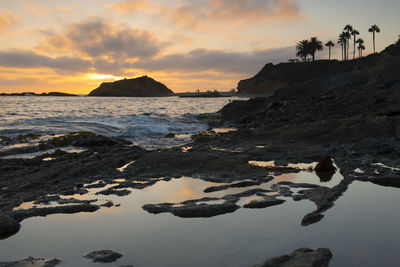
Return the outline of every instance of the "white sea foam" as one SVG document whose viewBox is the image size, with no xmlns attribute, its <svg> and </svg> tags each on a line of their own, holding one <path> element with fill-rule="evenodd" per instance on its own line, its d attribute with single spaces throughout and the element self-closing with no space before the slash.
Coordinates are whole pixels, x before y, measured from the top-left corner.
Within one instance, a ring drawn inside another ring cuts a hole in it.
<svg viewBox="0 0 400 267">
<path fill-rule="evenodd" d="M 215 98 L 211 99 L 167 97 L 159 98 L 134 98 L 122 97 L 118 98 L 112 97 L 107 98 L 101 97 L 29 97 L 7 96 L 0 98 L 1 115 L 0 122 L 0 135 L 11 136 L 30 133 L 45 134 L 60 134 L 77 131 L 89 131 L 99 134 L 127 139 L 146 148 L 172 146 L 186 142 L 191 134 L 205 130 L 208 125 L 196 119 L 198 114 L 217 111 L 233 98 Z M 182 138 L 163 138 L 170 133 L 186 136 Z"/>
</svg>

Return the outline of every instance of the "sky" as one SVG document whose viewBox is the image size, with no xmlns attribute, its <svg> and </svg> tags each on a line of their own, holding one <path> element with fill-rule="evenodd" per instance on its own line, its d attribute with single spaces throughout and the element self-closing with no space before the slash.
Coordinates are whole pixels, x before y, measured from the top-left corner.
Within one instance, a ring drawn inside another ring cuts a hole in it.
<svg viewBox="0 0 400 267">
<path fill-rule="evenodd" d="M 367 0 L 159 0 L 0 0 L 0 92 L 44 92 L 57 91 L 81 94 L 87 94 L 102 82 L 147 75 L 163 83 L 175 92 L 216 90 L 228 91 L 236 87 L 239 80 L 252 77 L 267 63 L 280 63 L 295 58 L 295 45 L 298 41 L 315 36 L 325 43 L 330 39 L 336 44 L 338 36 L 346 24 L 350 24 L 360 32 L 360 38 L 365 39 L 366 55 L 372 51 L 372 34 L 367 31 L 372 24 L 377 24 L 382 32 L 377 34 L 376 45 L 378 51 L 395 42 L 400 34 L 399 0 Z M 336 45 L 332 50 L 333 58 L 339 58 L 341 54 L 340 46 Z M 317 54 L 317 59 L 326 59 L 328 53 L 326 48 Z"/>
</svg>

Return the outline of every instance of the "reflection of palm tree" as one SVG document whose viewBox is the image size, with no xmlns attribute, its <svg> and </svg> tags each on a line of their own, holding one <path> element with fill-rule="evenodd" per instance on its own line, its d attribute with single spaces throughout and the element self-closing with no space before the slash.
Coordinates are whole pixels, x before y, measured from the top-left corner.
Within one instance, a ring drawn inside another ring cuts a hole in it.
<svg viewBox="0 0 400 267">
<path fill-rule="evenodd" d="M 329 48 L 329 60 L 331 60 L 331 47 L 335 46 L 333 42 L 332 41 L 328 41 L 325 45 L 326 46 Z"/>
<path fill-rule="evenodd" d="M 310 49 L 310 53 L 314 62 L 315 58 L 315 55 L 316 51 L 320 51 L 323 50 L 323 44 L 319 39 L 318 41 L 317 37 L 312 37 L 309 42 Z"/>
<path fill-rule="evenodd" d="M 307 60 L 307 56 L 309 53 L 310 49 L 310 45 L 308 40 L 303 40 L 299 42 L 298 42 L 296 46 L 296 56 L 300 58 L 302 61 L 306 61 Z"/>
<path fill-rule="evenodd" d="M 376 53 L 375 46 L 375 33 L 380 33 L 380 28 L 376 25 L 375 24 L 371 26 L 368 31 L 373 33 L 373 49 L 374 53 Z"/>
<path fill-rule="evenodd" d="M 353 29 L 351 33 L 351 35 L 353 35 L 354 46 L 353 51 L 353 60 L 355 59 L 356 43 L 356 36 L 360 34 L 359 31 L 358 31 L 355 29 Z"/>
<path fill-rule="evenodd" d="M 353 31 L 353 27 L 351 25 L 347 24 L 344 28 L 345 33 L 347 41 L 346 39 L 346 52 L 347 50 L 346 56 L 346 60 L 348 60 L 349 48 L 349 42 L 348 42 L 351 38 L 351 32 Z"/>
<path fill-rule="evenodd" d="M 358 44 L 359 58 L 363 57 L 362 56 L 362 50 L 366 50 L 365 49 L 364 42 L 364 40 L 360 38 L 355 42 Z M 363 49 L 360 48 L 363 47 L 364 47 Z"/>
</svg>

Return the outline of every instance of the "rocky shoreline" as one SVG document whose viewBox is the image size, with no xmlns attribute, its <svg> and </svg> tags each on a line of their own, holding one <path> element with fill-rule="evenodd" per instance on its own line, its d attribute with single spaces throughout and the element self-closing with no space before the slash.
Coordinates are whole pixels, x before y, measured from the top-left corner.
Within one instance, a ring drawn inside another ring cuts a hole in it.
<svg viewBox="0 0 400 267">
<path fill-rule="evenodd" d="M 286 88 L 278 90 L 272 97 L 251 99 L 247 101 L 233 101 L 217 113 L 200 115 L 199 119 L 206 121 L 212 127 L 234 127 L 238 130 L 218 134 L 211 129 L 193 136 L 192 142 L 183 146 L 166 149 L 145 150 L 126 141 L 84 132 L 49 138 L 17 151 L 0 151 L 3 157 L 24 152 L 48 152 L 32 158 L 0 158 L 0 237 L 6 238 L 18 232 L 22 220 L 34 216 L 44 216 L 57 213 L 94 212 L 100 208 L 113 207 L 113 203 L 96 204 L 92 201 L 65 200 L 62 195 L 86 194 L 95 183 L 102 179 L 100 187 L 112 186 L 98 193 L 105 195 L 125 195 L 130 193 L 130 189 L 142 189 L 161 181 L 183 177 L 191 177 L 221 184 L 207 189 L 207 193 L 234 187 L 244 188 L 257 186 L 272 181 L 276 175 L 299 171 L 287 164 L 318 162 L 322 158 L 332 158 L 343 178 L 337 185 L 330 187 L 308 183 L 277 182 L 269 189 L 253 188 L 234 195 L 226 195 L 219 198 L 194 199 L 179 203 L 150 203 L 143 206 L 144 210 L 154 214 L 168 212 L 180 217 L 210 217 L 232 212 L 240 208 L 263 208 L 284 203 L 284 198 L 291 198 L 296 201 L 306 199 L 315 203 L 316 209 L 304 217 L 300 223 L 305 226 L 318 222 L 324 218 L 323 213 L 334 206 L 335 201 L 339 199 L 353 181 L 368 181 L 378 185 L 399 187 L 400 175 L 400 81 L 380 79 L 374 82 L 334 88 L 315 87 L 300 94 L 296 89 Z M 0 145 L 30 143 L 37 137 L 17 138 L 1 137 Z M 56 202 L 61 205 L 55 207 L 33 207 L 26 209 L 16 209 L 19 205 L 32 201 L 37 204 Z M 274 161 L 274 166 L 266 167 L 249 164 L 253 161 Z M 241 207 L 238 202 L 243 196 L 254 196 L 255 200 Z M 82 152 L 68 153 L 62 149 L 67 146 L 85 148 Z M 322 181 L 328 181 L 332 174 L 316 173 Z M 264 264 L 259 266 L 281 266 Z M 119 178 L 125 178 L 118 182 L 114 180 Z"/>
</svg>

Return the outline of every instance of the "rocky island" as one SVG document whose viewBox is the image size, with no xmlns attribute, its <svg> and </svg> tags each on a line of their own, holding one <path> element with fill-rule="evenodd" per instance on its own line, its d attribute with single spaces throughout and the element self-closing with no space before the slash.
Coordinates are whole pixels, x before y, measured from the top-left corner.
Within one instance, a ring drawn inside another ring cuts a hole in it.
<svg viewBox="0 0 400 267">
<path fill-rule="evenodd" d="M 102 96 L 125 97 L 148 97 L 169 96 L 173 94 L 171 90 L 163 84 L 147 76 L 142 76 L 142 77 L 131 79 L 125 79 L 112 82 L 106 82 L 102 83 L 99 87 L 93 90 L 89 94 L 89 96 Z"/>
</svg>

